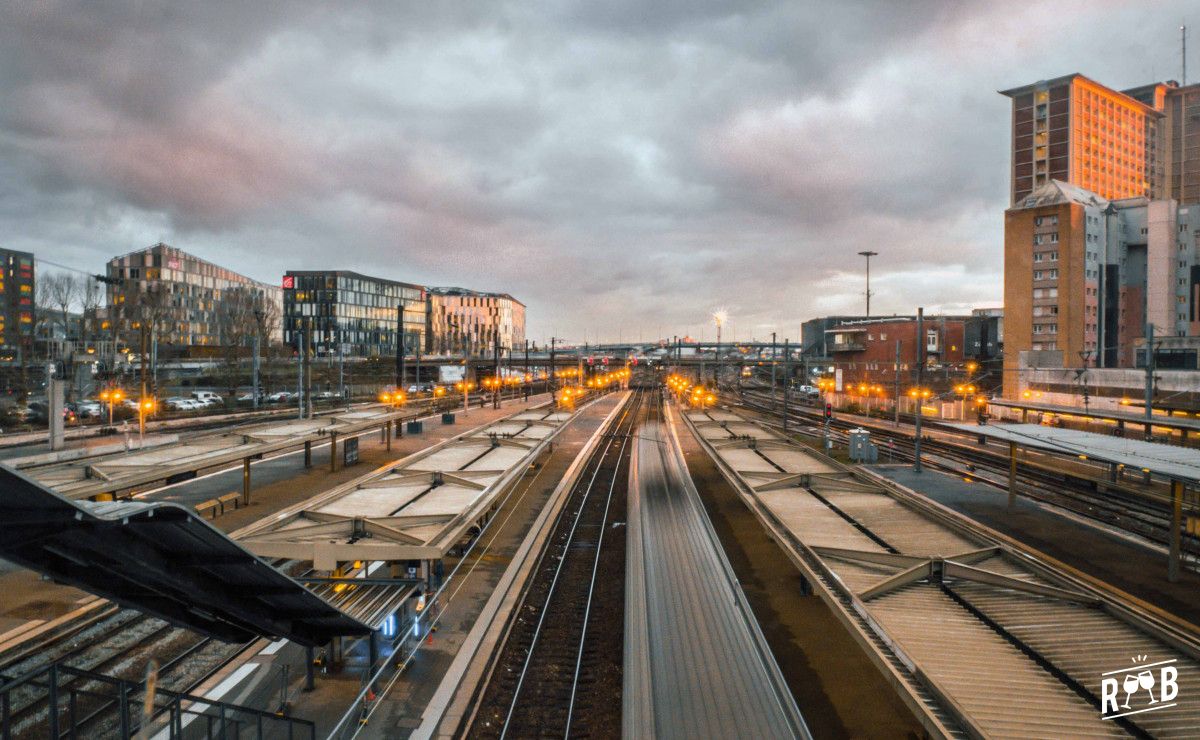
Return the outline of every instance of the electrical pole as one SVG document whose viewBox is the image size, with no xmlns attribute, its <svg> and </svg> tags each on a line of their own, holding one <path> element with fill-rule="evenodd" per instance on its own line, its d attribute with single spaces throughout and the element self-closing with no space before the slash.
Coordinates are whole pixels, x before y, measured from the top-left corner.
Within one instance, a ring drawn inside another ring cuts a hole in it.
<svg viewBox="0 0 1200 740">
<path fill-rule="evenodd" d="M 1152 427 L 1151 423 L 1154 379 L 1156 360 L 1154 346 L 1154 323 L 1146 322 L 1146 349 L 1144 403 L 1144 413 L 1146 421 L 1144 433 L 1144 437 L 1148 442 L 1152 437 Z"/>
<path fill-rule="evenodd" d="M 901 340 L 897 339 L 895 343 L 895 359 L 894 370 L 895 374 L 894 387 L 894 424 L 895 428 L 899 428 L 900 424 L 900 410 L 899 406 L 901 397 L 900 392 L 900 370 L 901 348 Z"/>
<path fill-rule="evenodd" d="M 305 325 L 305 350 L 303 366 L 304 372 L 304 392 L 303 396 L 304 406 L 304 417 L 309 419 L 313 417 L 312 370 L 312 365 L 311 361 L 313 341 L 313 322 L 311 318 L 306 318 Z"/>
<path fill-rule="evenodd" d="M 776 332 L 773 331 L 771 335 L 772 336 L 771 349 L 771 388 L 772 408 L 775 408 L 777 402 L 776 397 L 777 354 L 776 343 Z"/>
<path fill-rule="evenodd" d="M 304 419 L 304 406 L 303 402 L 304 388 L 304 344 L 305 338 L 304 328 L 307 317 L 299 317 L 297 321 L 296 334 L 296 339 L 297 365 L 298 370 L 297 381 L 297 403 L 299 418 Z"/>
<path fill-rule="evenodd" d="M 783 395 L 783 430 L 786 434 L 788 430 L 788 414 L 790 375 L 790 357 L 789 340 L 785 337 L 784 344 L 784 372 Z"/>
<path fill-rule="evenodd" d="M 552 404 L 557 402 L 556 373 L 555 357 L 556 337 L 552 336 L 550 342 L 550 355 L 549 353 L 550 366 L 548 374 L 548 383 L 550 392 L 552 399 Z"/>
<path fill-rule="evenodd" d="M 337 331 L 339 354 L 338 353 L 339 365 L 339 401 L 347 401 L 347 396 L 345 387 L 344 368 L 344 342 L 341 328 L 339 327 Z"/>
<path fill-rule="evenodd" d="M 500 409 L 500 341 L 499 332 L 497 331 L 494 336 L 494 347 L 493 356 L 494 362 L 493 385 L 493 409 Z"/>
<path fill-rule="evenodd" d="M 253 408 L 258 410 L 260 403 L 259 395 L 260 377 L 260 363 L 261 341 L 261 334 L 259 330 L 262 320 L 262 311 L 256 311 L 256 330 L 253 339 L 252 385 Z"/>
<path fill-rule="evenodd" d="M 530 387 L 533 379 L 530 374 L 529 355 L 529 340 L 525 339 L 524 375 L 523 380 L 524 393 L 523 395 L 525 400 L 528 400 L 530 393 Z"/>
<path fill-rule="evenodd" d="M 923 307 L 918 308 L 916 333 L 917 343 L 916 351 L 917 367 L 917 383 L 916 404 L 914 424 L 914 463 L 913 472 L 922 473 L 921 458 L 921 421 L 923 413 L 922 388 L 924 376 L 924 354 L 925 344 L 923 324 L 924 324 Z"/>
<path fill-rule="evenodd" d="M 870 257 L 878 255 L 877 251 L 861 251 L 857 253 L 866 258 L 866 318 L 870 319 L 870 301 L 871 297 L 870 282 Z"/>
<path fill-rule="evenodd" d="M 404 378 L 405 372 L 404 359 L 406 338 L 404 328 L 404 320 L 405 308 L 402 300 L 397 306 L 397 315 L 398 325 L 396 339 L 396 372 L 395 387 L 397 392 L 404 392 Z"/>
</svg>

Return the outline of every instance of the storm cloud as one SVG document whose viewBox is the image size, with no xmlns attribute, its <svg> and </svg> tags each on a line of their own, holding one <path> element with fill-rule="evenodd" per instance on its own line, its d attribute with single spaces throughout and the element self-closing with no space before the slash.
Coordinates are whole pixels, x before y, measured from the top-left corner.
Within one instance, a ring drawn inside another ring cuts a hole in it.
<svg viewBox="0 0 1200 740">
<path fill-rule="evenodd" d="M 287 269 L 349 269 L 412 282 L 508 291 L 528 303 L 531 337 L 616 340 L 688 333 L 712 337 L 708 313 L 719 306 L 729 310 L 729 337 L 798 336 L 800 322 L 814 315 L 862 310 L 862 249 L 873 249 L 873 309 L 889 313 L 999 305 L 1002 292 L 1002 216 L 1008 189 L 1008 101 L 995 90 L 1078 71 L 1118 88 L 1179 76 L 1178 25 L 1190 3 L 740 2 L 693 1 L 376 3 L 372 4 L 99 2 L 0 2 L 0 245 L 94 272 L 110 257 L 162 240 L 271 283 Z"/>
</svg>

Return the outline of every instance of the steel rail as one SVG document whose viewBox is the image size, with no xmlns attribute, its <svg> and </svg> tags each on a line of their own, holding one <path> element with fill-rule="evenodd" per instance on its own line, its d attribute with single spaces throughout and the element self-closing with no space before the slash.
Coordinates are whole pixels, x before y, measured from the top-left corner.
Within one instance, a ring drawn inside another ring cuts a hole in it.
<svg viewBox="0 0 1200 740">
<path fill-rule="evenodd" d="M 584 492 L 564 545 L 564 556 L 559 559 L 538 619 L 513 695 L 504 723 L 500 731 L 501 740 L 506 737 L 527 675 L 543 629 L 551 600 L 556 591 L 562 570 L 567 559 L 566 554 L 575 537 L 579 522 L 584 512 L 585 505 L 591 494 L 600 471 L 618 439 L 621 439 L 617 457 L 618 466 L 629 437 L 628 433 L 621 435 L 619 430 L 636 411 L 641 400 L 639 395 L 637 402 L 626 407 L 617 426 L 617 430 L 603 451 L 597 458 L 597 464 Z M 589 587 L 588 608 L 590 609 L 591 591 Z M 597 547 L 597 558 L 601 550 Z M 617 476 L 614 470 L 614 484 Z"/>
</svg>

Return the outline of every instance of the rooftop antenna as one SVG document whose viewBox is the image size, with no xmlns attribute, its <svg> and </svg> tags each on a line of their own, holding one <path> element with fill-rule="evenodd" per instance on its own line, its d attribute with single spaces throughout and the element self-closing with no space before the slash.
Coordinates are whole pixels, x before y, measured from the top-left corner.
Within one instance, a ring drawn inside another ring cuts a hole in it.
<svg viewBox="0 0 1200 740">
<path fill-rule="evenodd" d="M 1187 39 L 1187 33 L 1186 22 L 1181 27 L 1182 70 L 1181 77 L 1181 87 L 1185 87 L 1187 84 L 1187 59 L 1186 55 Z"/>
</svg>

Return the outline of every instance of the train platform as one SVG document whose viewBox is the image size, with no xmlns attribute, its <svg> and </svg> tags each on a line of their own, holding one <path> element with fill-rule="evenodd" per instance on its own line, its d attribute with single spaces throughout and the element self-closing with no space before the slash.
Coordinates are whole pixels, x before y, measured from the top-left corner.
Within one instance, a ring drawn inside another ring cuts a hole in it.
<svg viewBox="0 0 1200 740">
<path fill-rule="evenodd" d="M 447 559 L 446 566 L 447 580 L 444 595 L 431 603 L 427 622 L 436 619 L 436 632 L 422 629 L 417 650 L 414 644 L 384 655 L 393 668 L 403 663 L 403 671 L 386 673 L 374 693 L 370 716 L 359 737 L 370 738 L 408 738 L 420 725 L 427 708 L 529 529 L 567 469 L 619 400 L 616 395 L 603 398 L 585 409 L 556 436 L 553 450 L 545 455 L 538 466 L 513 483 L 511 498 L 504 499 L 495 517 L 496 530 L 488 530 L 465 560 Z M 357 725 L 360 707 L 354 705 L 363 685 L 362 645 L 348 647 L 347 656 L 352 660 L 340 671 L 317 677 L 315 690 L 299 694 L 300 676 L 293 682 L 296 698 L 295 716 L 316 720 L 319 737 L 327 736 L 352 706 L 350 726 Z"/>
<path fill-rule="evenodd" d="M 1009 511 L 1007 492 L 986 484 L 929 470 L 916 474 L 909 465 L 874 465 L 868 469 L 923 495 L 1000 533 L 1019 541 L 1076 570 L 1112 585 L 1132 596 L 1196 625 L 1200 625 L 1200 574 L 1184 567 L 1177 583 L 1167 581 L 1163 552 L 1133 538 L 1094 524 L 1080 517 L 1071 516 L 1020 496 Z"/>
<path fill-rule="evenodd" d="M 459 409 L 457 425 L 446 425 L 436 422 L 437 415 L 430 415 L 422 434 L 408 434 L 392 439 L 390 451 L 377 430 L 360 433 L 359 464 L 340 468 L 331 473 L 327 465 L 304 466 L 301 450 L 253 462 L 256 483 L 251 503 L 209 521 L 213 526 L 236 537 L 239 530 L 252 523 L 361 476 L 366 471 L 413 454 L 463 432 L 465 428 L 482 425 L 548 400 L 548 395 L 541 394 L 526 400 L 504 400 L 500 409 L 472 408 L 465 418 Z M 0 592 L 11 595 L 0 608 L 0 644 L 30 629 L 49 627 L 97 598 L 73 587 L 48 581 L 34 571 L 0 560 Z M 231 469 L 204 475 L 191 480 L 139 494 L 139 500 L 165 501 L 189 506 L 238 489 L 242 481 L 241 465 Z"/>
</svg>

